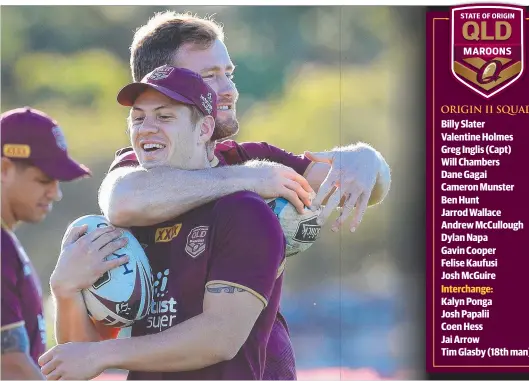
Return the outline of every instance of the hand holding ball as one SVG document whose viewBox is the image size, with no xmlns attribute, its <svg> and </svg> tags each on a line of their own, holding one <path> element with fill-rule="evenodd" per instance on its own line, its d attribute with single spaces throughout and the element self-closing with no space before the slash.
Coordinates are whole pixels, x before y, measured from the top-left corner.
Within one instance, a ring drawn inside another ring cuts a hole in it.
<svg viewBox="0 0 529 381">
<path fill-rule="evenodd" d="M 93 319 L 107 325 L 115 327 L 125 327 L 131 325 L 134 321 L 139 320 L 146 316 L 149 310 L 153 290 L 151 269 L 146 255 L 142 247 L 133 235 L 125 229 L 123 236 L 127 238 L 127 244 L 108 255 L 107 259 L 117 258 L 127 255 L 129 259 L 128 262 L 106 272 L 90 286 L 82 290 L 83 297 L 89 314 Z M 86 235 L 97 229 L 111 226 L 104 216 L 96 215 L 89 215 L 81 217 L 70 224 L 67 231 L 69 232 L 72 227 L 87 225 Z"/>
</svg>

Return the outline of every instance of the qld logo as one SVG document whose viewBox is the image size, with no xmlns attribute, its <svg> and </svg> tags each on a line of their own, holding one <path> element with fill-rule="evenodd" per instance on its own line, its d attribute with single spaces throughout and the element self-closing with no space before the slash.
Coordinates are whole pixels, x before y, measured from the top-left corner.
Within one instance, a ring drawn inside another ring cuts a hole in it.
<svg viewBox="0 0 529 381">
<path fill-rule="evenodd" d="M 525 49 L 524 42 L 524 8 L 514 6 L 489 5 L 485 6 L 469 6 L 452 8 L 451 17 L 451 66 L 452 72 L 456 79 L 485 98 L 489 98 L 503 90 L 520 78 L 524 70 Z"/>
<path fill-rule="evenodd" d="M 195 258 L 201 254 L 206 250 L 206 242 L 207 242 L 206 238 L 209 230 L 209 226 L 199 226 L 192 229 L 187 236 L 187 240 L 185 248 L 185 252 L 193 258 Z"/>
</svg>

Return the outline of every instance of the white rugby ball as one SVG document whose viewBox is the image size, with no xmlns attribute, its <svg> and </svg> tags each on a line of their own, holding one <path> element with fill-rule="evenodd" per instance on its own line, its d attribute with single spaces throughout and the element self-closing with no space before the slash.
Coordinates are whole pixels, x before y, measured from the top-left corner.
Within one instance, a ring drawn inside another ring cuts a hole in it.
<svg viewBox="0 0 529 381">
<path fill-rule="evenodd" d="M 95 320 L 112 327 L 128 327 L 136 321 L 143 319 L 148 313 L 153 293 L 153 286 L 151 269 L 146 255 L 141 245 L 129 230 L 125 230 L 124 236 L 128 239 L 127 245 L 105 258 L 109 259 L 128 254 L 129 262 L 107 272 L 101 277 L 89 288 L 82 290 L 85 303 L 89 315 Z M 98 228 L 102 228 L 111 225 L 105 217 L 100 215 L 88 215 L 79 218 L 70 224 L 67 231 L 74 226 L 88 225 L 87 234 Z"/>
<path fill-rule="evenodd" d="M 305 214 L 299 214 L 295 207 L 288 201 L 283 198 L 266 199 L 266 201 L 278 218 L 286 239 L 286 256 L 292 256 L 300 253 L 306 250 L 315 242 L 319 235 L 322 226 L 317 223 L 317 218 L 323 209 L 320 208 L 314 212 L 305 206 Z"/>
</svg>

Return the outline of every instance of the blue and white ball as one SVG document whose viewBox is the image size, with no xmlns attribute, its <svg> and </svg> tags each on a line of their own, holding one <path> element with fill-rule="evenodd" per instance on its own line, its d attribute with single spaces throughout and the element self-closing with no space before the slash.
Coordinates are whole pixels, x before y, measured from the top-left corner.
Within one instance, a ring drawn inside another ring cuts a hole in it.
<svg viewBox="0 0 529 381">
<path fill-rule="evenodd" d="M 283 198 L 267 199 L 266 202 L 271 208 L 278 219 L 285 235 L 286 243 L 286 256 L 289 257 L 300 253 L 306 250 L 315 242 L 319 235 L 322 227 L 317 222 L 317 217 L 321 214 L 322 208 L 312 212 L 309 208 L 305 207 L 305 214 L 299 214 L 295 207 L 288 201 Z"/>
<path fill-rule="evenodd" d="M 93 284 L 90 288 L 82 290 L 82 293 L 88 313 L 93 319 L 109 326 L 120 328 L 130 326 L 135 321 L 143 319 L 148 313 L 153 293 L 152 274 L 148 259 L 142 247 L 135 237 L 126 229 L 124 235 L 128 240 L 128 244 L 107 257 L 107 260 L 128 254 L 129 262 L 107 272 Z M 111 225 L 103 215 L 88 215 L 79 218 L 70 224 L 67 231 L 74 226 L 88 225 L 87 234 L 99 228 Z"/>
</svg>

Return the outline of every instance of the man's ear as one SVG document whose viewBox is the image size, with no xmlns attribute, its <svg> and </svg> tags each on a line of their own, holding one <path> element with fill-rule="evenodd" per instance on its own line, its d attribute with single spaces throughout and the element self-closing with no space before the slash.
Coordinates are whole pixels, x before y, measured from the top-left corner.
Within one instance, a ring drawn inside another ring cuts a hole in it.
<svg viewBox="0 0 529 381">
<path fill-rule="evenodd" d="M 200 141 L 204 143 L 204 144 L 208 142 L 213 134 L 215 127 L 215 122 L 214 118 L 210 115 L 204 117 L 200 123 L 199 127 L 200 129 Z"/>
<path fill-rule="evenodd" d="M 12 180 L 15 174 L 15 169 L 16 171 L 15 165 L 10 159 L 6 157 L 2 157 L 1 160 L 1 176 L 2 174 L 1 180 L 2 184 L 6 184 Z"/>
</svg>

